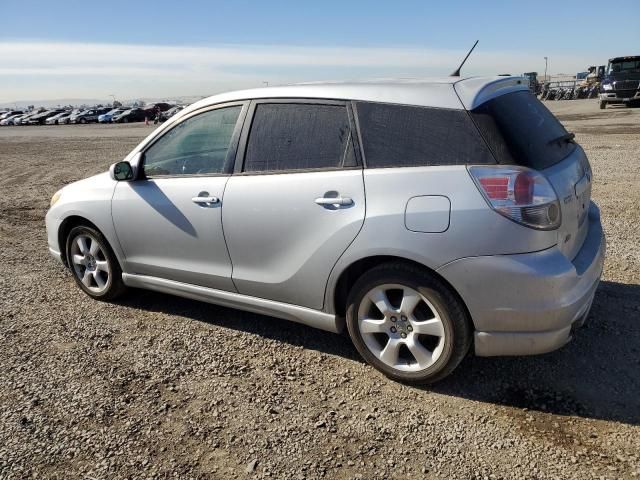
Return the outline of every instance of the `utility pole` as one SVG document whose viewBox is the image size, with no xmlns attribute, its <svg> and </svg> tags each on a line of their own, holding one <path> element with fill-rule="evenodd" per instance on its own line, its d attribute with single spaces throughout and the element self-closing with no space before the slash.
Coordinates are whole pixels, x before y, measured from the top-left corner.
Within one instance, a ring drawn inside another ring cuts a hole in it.
<svg viewBox="0 0 640 480">
<path fill-rule="evenodd" d="M 545 84 L 547 81 L 547 75 L 548 61 L 548 57 L 546 56 L 544 57 L 545 63 L 545 72 L 544 76 L 545 80 Z"/>
</svg>

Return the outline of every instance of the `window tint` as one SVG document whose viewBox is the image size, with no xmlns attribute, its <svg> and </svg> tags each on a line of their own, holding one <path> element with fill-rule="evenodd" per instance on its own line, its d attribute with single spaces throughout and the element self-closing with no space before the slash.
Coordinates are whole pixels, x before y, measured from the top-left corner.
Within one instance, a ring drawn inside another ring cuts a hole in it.
<svg viewBox="0 0 640 480">
<path fill-rule="evenodd" d="M 244 166 L 244 171 L 251 172 L 327 168 L 356 165 L 346 106 L 305 104 L 257 104 L 247 145 Z"/>
<path fill-rule="evenodd" d="M 508 164 L 516 164 L 536 169 L 543 169 L 549 167 L 562 160 L 575 149 L 575 144 L 561 138 L 568 133 L 555 117 L 534 95 L 527 91 L 519 91 L 497 97 L 481 105 L 471 112 L 473 118 L 499 163 Z"/>
<path fill-rule="evenodd" d="M 168 131 L 145 152 L 144 169 L 146 175 L 169 175 L 221 173 L 226 171 L 226 164 L 227 154 L 238 117 L 241 111 L 241 105 L 208 111 L 190 118 L 180 123 Z"/>
<path fill-rule="evenodd" d="M 432 108 L 361 102 L 356 104 L 366 162 L 369 168 L 411 166 L 449 165 L 458 164 L 483 164 L 495 162 L 473 123 L 465 110 Z"/>
</svg>

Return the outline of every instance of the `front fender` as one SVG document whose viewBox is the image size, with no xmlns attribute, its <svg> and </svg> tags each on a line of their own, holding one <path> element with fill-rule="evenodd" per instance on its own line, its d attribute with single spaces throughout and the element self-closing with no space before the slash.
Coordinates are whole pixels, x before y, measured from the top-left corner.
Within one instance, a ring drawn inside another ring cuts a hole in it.
<svg viewBox="0 0 640 480">
<path fill-rule="evenodd" d="M 111 213 L 111 202 L 117 181 L 110 180 L 108 172 L 70 184 L 62 189 L 62 194 L 57 203 L 50 208 L 45 217 L 49 249 L 53 255 L 60 254 L 62 261 L 65 257 L 64 248 L 65 250 L 64 239 L 59 238 L 61 233 L 67 227 L 69 223 L 84 220 L 90 222 L 100 231 L 107 240 L 121 265 L 123 265 L 124 255 L 116 234 Z"/>
</svg>

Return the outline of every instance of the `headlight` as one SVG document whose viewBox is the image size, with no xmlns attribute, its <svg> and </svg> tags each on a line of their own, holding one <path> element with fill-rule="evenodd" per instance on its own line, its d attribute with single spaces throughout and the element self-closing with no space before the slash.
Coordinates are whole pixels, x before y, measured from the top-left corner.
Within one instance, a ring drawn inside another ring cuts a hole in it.
<svg viewBox="0 0 640 480">
<path fill-rule="evenodd" d="M 602 87 L 603 89 L 608 91 L 613 89 L 613 88 L 612 84 L 603 84 Z"/>
<path fill-rule="evenodd" d="M 60 190 L 56 192 L 51 199 L 50 203 L 50 207 L 53 207 L 58 201 L 61 197 L 62 193 L 62 190 Z"/>
</svg>

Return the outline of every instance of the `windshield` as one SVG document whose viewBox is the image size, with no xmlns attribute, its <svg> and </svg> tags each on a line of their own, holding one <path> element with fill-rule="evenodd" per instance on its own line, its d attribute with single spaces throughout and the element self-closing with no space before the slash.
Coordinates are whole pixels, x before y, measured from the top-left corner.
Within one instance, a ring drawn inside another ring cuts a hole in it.
<svg viewBox="0 0 640 480">
<path fill-rule="evenodd" d="M 612 62 L 609 62 L 607 70 L 607 74 L 624 73 L 628 73 L 632 72 L 636 73 L 640 73 L 640 57 L 632 57 L 634 58 L 617 60 Z"/>
</svg>

